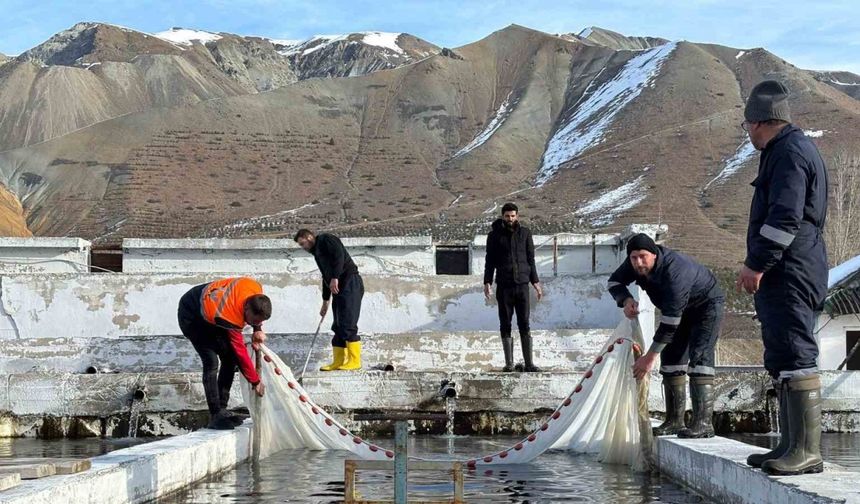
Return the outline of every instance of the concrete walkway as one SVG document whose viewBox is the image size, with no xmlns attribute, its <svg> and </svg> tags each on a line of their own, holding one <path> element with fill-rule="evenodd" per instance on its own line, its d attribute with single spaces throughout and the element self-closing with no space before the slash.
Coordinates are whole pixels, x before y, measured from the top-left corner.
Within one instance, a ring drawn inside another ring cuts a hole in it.
<svg viewBox="0 0 860 504">
<path fill-rule="evenodd" d="M 146 502 L 178 490 L 208 476 L 233 467 L 250 457 L 251 436 L 250 421 L 243 426 L 231 431 L 202 430 L 180 436 L 115 451 L 92 459 L 92 468 L 82 473 L 25 481 L 16 487 L 0 493 L 0 503 L 19 504 L 121 504 Z"/>
<path fill-rule="evenodd" d="M 673 436 L 659 437 L 655 444 L 656 458 L 659 472 L 720 504 L 762 504 L 767 503 L 790 504 L 860 503 L 860 472 L 848 471 L 840 466 L 832 464 L 825 464 L 825 472 L 820 474 L 785 477 L 774 477 L 746 465 L 746 457 L 752 453 L 766 452 L 768 450 L 721 437 L 706 439 L 679 439 Z"/>
</svg>

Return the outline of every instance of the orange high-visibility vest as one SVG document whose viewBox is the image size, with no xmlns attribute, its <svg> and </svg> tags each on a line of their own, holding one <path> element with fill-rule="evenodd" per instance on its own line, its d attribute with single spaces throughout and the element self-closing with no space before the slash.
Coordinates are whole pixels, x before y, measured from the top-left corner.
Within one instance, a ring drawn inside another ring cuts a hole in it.
<svg viewBox="0 0 860 504">
<path fill-rule="evenodd" d="M 218 325 L 216 319 L 220 319 L 240 329 L 246 325 L 244 314 L 244 306 L 248 298 L 263 293 L 262 286 L 256 281 L 247 277 L 240 277 L 236 278 L 227 278 L 214 281 L 206 285 L 201 295 L 201 313 L 205 320 L 214 325 Z"/>
</svg>

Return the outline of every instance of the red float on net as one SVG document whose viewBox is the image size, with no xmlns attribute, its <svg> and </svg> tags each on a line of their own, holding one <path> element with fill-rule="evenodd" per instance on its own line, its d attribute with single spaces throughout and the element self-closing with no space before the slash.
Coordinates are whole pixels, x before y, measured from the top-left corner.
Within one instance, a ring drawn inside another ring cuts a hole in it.
<svg viewBox="0 0 860 504">
<path fill-rule="evenodd" d="M 281 375 L 282 373 L 280 369 L 280 368 L 275 367 L 277 368 L 274 369 L 276 375 Z"/>
<path fill-rule="evenodd" d="M 598 356 L 595 361 L 595 364 L 600 364 L 603 360 L 603 356 L 601 355 L 602 356 Z"/>
<path fill-rule="evenodd" d="M 578 393 L 581 392 L 582 388 L 582 385 L 577 385 L 577 387 L 575 389 L 574 393 Z"/>
<path fill-rule="evenodd" d="M 523 443 L 519 443 L 515 445 L 514 448 L 517 451 L 519 451 L 523 449 Z"/>
<path fill-rule="evenodd" d="M 567 407 L 568 406 L 572 403 L 572 401 L 570 397 L 569 397 L 564 401 L 563 406 Z"/>
<path fill-rule="evenodd" d="M 388 458 L 392 458 L 394 457 L 394 453 L 391 451 L 386 451 L 385 454 Z"/>
<path fill-rule="evenodd" d="M 557 411 L 553 413 L 552 418 L 553 419 L 557 419 L 559 418 L 561 413 L 558 411 Z"/>
<path fill-rule="evenodd" d="M 263 356 L 265 357 L 264 358 L 265 362 L 270 363 L 272 361 L 271 357 L 267 354 Z"/>
<path fill-rule="evenodd" d="M 490 456 L 486 456 L 488 457 L 484 457 L 483 460 L 484 462 L 488 463 L 492 462 L 493 458 Z"/>
<path fill-rule="evenodd" d="M 609 345 L 609 347 L 607 349 L 607 353 L 612 352 L 614 349 L 614 345 Z"/>
<path fill-rule="evenodd" d="M 532 434 L 528 436 L 527 440 L 530 442 L 534 442 L 536 438 L 536 435 L 534 434 Z"/>
</svg>

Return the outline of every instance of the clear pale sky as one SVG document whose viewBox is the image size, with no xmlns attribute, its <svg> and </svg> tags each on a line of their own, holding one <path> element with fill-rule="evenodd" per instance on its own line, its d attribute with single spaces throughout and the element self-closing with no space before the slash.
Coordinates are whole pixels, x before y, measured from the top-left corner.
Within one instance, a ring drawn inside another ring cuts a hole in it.
<svg viewBox="0 0 860 504">
<path fill-rule="evenodd" d="M 860 0 L 827 0 L 819 2 L 784 0 L 778 2 L 723 0 L 650 1 L 618 0 L 589 1 L 571 0 L 391 1 L 341 0 L 204 0 L 195 2 L 156 0 L 67 1 L 63 0 L 0 0 L 0 53 L 18 54 L 80 21 L 101 21 L 125 26 L 147 32 L 163 31 L 175 26 L 212 31 L 290 39 L 302 39 L 318 34 L 333 34 L 373 30 L 410 33 L 441 46 L 456 47 L 482 38 L 494 31 L 514 23 L 551 33 L 577 32 L 589 26 L 599 26 L 630 35 L 660 36 L 668 39 L 715 43 L 741 48 L 764 47 L 799 67 L 813 69 L 849 70 L 860 74 Z"/>
</svg>

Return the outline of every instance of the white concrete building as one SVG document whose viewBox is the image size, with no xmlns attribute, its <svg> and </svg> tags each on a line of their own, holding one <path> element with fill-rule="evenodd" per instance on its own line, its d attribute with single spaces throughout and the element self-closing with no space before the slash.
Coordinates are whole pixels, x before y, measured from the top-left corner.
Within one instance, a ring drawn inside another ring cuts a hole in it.
<svg viewBox="0 0 860 504">
<path fill-rule="evenodd" d="M 123 240 L 123 271 L 129 273 L 263 273 L 309 273 L 318 271 L 313 256 L 303 250 L 291 239 L 134 239 L 128 238 Z M 430 236 L 416 237 L 341 238 L 362 273 L 367 274 L 435 275 L 435 247 Z"/>
<path fill-rule="evenodd" d="M 90 242 L 79 238 L 47 237 L 0 237 L 0 274 L 60 273 L 76 273 L 89 272 L 91 246 Z"/>
<path fill-rule="evenodd" d="M 825 311 L 819 316 L 817 334 L 820 346 L 819 367 L 823 369 L 837 369 L 851 350 L 860 340 L 860 255 L 830 270 L 828 284 L 829 293 L 825 305 Z M 848 370 L 860 370 L 860 350 L 857 350 L 842 369 Z"/>
</svg>

